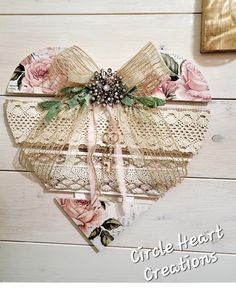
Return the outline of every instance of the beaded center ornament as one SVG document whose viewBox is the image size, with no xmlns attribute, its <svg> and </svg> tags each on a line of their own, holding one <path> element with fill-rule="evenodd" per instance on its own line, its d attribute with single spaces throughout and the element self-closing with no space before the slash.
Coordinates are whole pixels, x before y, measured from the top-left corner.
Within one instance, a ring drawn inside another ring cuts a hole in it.
<svg viewBox="0 0 236 289">
<path fill-rule="evenodd" d="M 117 72 L 113 72 L 111 68 L 108 68 L 107 71 L 103 69 L 102 68 L 99 72 L 97 71 L 95 72 L 93 77 L 90 81 L 88 85 L 89 93 L 91 96 L 91 103 L 101 104 L 104 106 L 108 105 L 113 106 L 114 103 L 118 104 L 123 98 L 125 93 L 127 93 L 128 89 L 126 85 L 123 81 L 121 76 L 119 76 Z"/>
</svg>

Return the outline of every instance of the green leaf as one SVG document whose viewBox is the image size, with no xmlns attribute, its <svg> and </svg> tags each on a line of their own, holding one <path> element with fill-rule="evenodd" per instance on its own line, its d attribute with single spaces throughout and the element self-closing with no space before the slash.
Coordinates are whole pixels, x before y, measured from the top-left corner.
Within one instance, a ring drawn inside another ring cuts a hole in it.
<svg viewBox="0 0 236 289">
<path fill-rule="evenodd" d="M 56 115 L 57 114 L 60 112 L 61 104 L 61 103 L 57 104 L 56 104 L 51 107 L 50 108 L 44 117 L 44 121 L 45 125 L 48 125 L 49 123 Z"/>
<path fill-rule="evenodd" d="M 60 103 L 60 100 L 53 100 L 49 101 L 45 101 L 40 103 L 38 103 L 39 107 L 45 110 L 49 110 L 51 107 Z"/>
<path fill-rule="evenodd" d="M 177 62 L 174 60 L 175 59 L 168 54 L 162 53 L 161 54 L 161 55 L 166 65 L 174 74 L 178 75 L 179 70 L 179 66 Z"/>
<path fill-rule="evenodd" d="M 114 239 L 114 237 L 107 231 L 102 230 L 100 237 L 101 238 L 101 242 L 104 246 L 108 246 L 110 242 L 112 242 Z"/>
<path fill-rule="evenodd" d="M 78 101 L 81 107 L 82 106 L 86 103 L 86 100 L 84 96 L 82 99 L 82 97 L 78 99 Z"/>
<path fill-rule="evenodd" d="M 101 227 L 96 227 L 90 234 L 88 238 L 89 240 L 93 240 L 95 238 L 99 235 L 101 231 Z"/>
<path fill-rule="evenodd" d="M 117 220 L 113 218 L 108 218 L 110 219 L 105 220 L 103 224 L 102 225 L 105 229 L 110 230 L 115 229 L 123 225 Z"/>
<path fill-rule="evenodd" d="M 155 108 L 155 107 L 164 105 L 166 103 L 165 100 L 160 99 L 156 97 L 145 96 L 143 97 L 137 97 L 136 100 L 146 107 Z"/>
<path fill-rule="evenodd" d="M 154 107 L 156 106 L 156 102 L 152 99 L 154 98 L 152 97 L 144 96 L 146 97 L 138 97 L 136 98 L 138 102 L 139 102 L 143 105 L 147 107 L 155 108 Z"/>
<path fill-rule="evenodd" d="M 153 97 L 156 103 L 156 106 L 162 106 L 166 104 L 166 101 L 164 99 L 156 98 L 158 97 Z"/>
<path fill-rule="evenodd" d="M 77 97 L 72 97 L 74 98 L 70 98 L 67 102 L 69 106 L 70 110 L 71 109 L 78 105 L 78 102 Z"/>
<path fill-rule="evenodd" d="M 74 93 L 79 93 L 83 91 L 85 89 L 80 87 L 75 87 L 73 88 L 72 88 L 71 92 Z"/>
<path fill-rule="evenodd" d="M 121 103 L 126 106 L 130 106 L 130 107 L 134 105 L 134 99 L 129 97 L 130 96 L 125 96 L 122 100 L 121 98 Z"/>
<path fill-rule="evenodd" d="M 69 94 L 73 93 L 73 91 L 74 87 L 63 87 L 60 91 L 61 94 Z"/>
</svg>

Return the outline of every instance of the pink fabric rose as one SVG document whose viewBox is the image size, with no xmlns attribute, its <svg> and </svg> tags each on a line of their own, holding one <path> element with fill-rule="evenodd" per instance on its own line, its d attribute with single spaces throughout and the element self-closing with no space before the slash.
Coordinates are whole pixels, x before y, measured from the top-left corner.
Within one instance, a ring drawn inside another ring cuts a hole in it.
<svg viewBox="0 0 236 289">
<path fill-rule="evenodd" d="M 181 99 L 201 101 L 209 101 L 211 98 L 210 92 L 207 84 L 203 76 L 199 70 L 191 63 L 187 61 L 185 61 L 182 66 L 182 73 L 180 76 L 179 80 L 177 81 L 177 85 L 178 87 L 176 92 L 177 96 L 177 98 Z"/>
<path fill-rule="evenodd" d="M 159 98 L 164 99 L 169 98 L 175 95 L 175 90 L 176 92 L 177 86 L 176 81 L 171 81 L 171 78 L 168 74 L 163 80 L 160 86 L 159 86 L 153 91 L 152 95 L 153 95 Z"/>
<path fill-rule="evenodd" d="M 93 229 L 96 227 L 100 226 L 106 218 L 107 214 L 105 210 L 99 201 L 95 202 L 92 206 L 90 201 L 86 200 L 63 199 L 62 199 L 61 201 L 61 205 L 64 210 L 73 220 L 78 226 L 81 231 L 86 234 L 87 234 Z"/>
<path fill-rule="evenodd" d="M 34 61 L 25 65 L 25 76 L 22 80 L 22 85 L 21 90 L 22 92 L 31 93 L 50 93 L 51 91 L 50 89 L 44 88 L 42 86 L 43 82 L 51 64 L 52 60 L 52 58 L 42 58 L 40 59 L 34 60 Z"/>
</svg>

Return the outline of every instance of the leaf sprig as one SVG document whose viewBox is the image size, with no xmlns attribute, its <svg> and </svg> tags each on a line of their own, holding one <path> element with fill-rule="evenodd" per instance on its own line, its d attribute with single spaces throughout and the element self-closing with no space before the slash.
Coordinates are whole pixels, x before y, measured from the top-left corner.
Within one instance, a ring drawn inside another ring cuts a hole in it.
<svg viewBox="0 0 236 289">
<path fill-rule="evenodd" d="M 63 98 L 56 100 L 51 100 L 42 102 L 38 104 L 41 109 L 47 111 L 44 117 L 44 125 L 48 125 L 51 121 L 66 105 L 68 109 L 72 109 L 76 107 L 76 106 L 80 106 L 89 105 L 91 96 L 87 87 L 64 87 L 60 90 L 59 95 Z M 121 100 L 121 105 L 129 107 L 137 107 L 142 106 L 150 108 L 154 108 L 165 105 L 166 101 L 162 99 L 156 97 L 150 96 L 136 96 L 135 93 L 138 87 L 131 87 Z"/>
<path fill-rule="evenodd" d="M 157 106 L 162 106 L 166 104 L 166 101 L 162 99 L 156 97 L 150 96 L 135 96 L 135 92 L 137 89 L 137 87 L 133 87 L 126 93 L 124 97 L 121 101 L 122 104 L 126 106 L 132 107 L 137 105 L 141 105 L 145 107 L 154 108 L 159 107 Z"/>
<path fill-rule="evenodd" d="M 82 106 L 86 104 L 89 104 L 89 100 L 90 96 L 86 88 L 74 87 L 65 87 L 60 90 L 59 95 L 64 96 L 63 98 L 59 100 L 55 100 L 45 101 L 38 104 L 40 108 L 46 111 L 48 111 L 47 112 L 44 117 L 44 125 L 48 125 L 53 118 L 61 111 L 64 105 L 67 105 L 69 109 L 71 109 L 77 106 Z"/>
</svg>

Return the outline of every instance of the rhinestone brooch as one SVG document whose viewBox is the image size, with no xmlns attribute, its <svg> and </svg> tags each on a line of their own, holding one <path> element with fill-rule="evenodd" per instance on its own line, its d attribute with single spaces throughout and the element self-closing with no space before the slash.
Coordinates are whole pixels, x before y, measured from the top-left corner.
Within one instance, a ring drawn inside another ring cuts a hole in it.
<svg viewBox="0 0 236 289">
<path fill-rule="evenodd" d="M 113 72 L 111 68 L 106 69 L 108 70 L 101 69 L 100 71 L 96 71 L 94 74 L 87 87 L 91 96 L 91 103 L 94 103 L 98 105 L 102 105 L 104 106 L 108 105 L 113 106 L 113 104 L 118 104 L 124 96 L 127 93 L 128 89 L 126 85 L 116 71 Z"/>
</svg>

